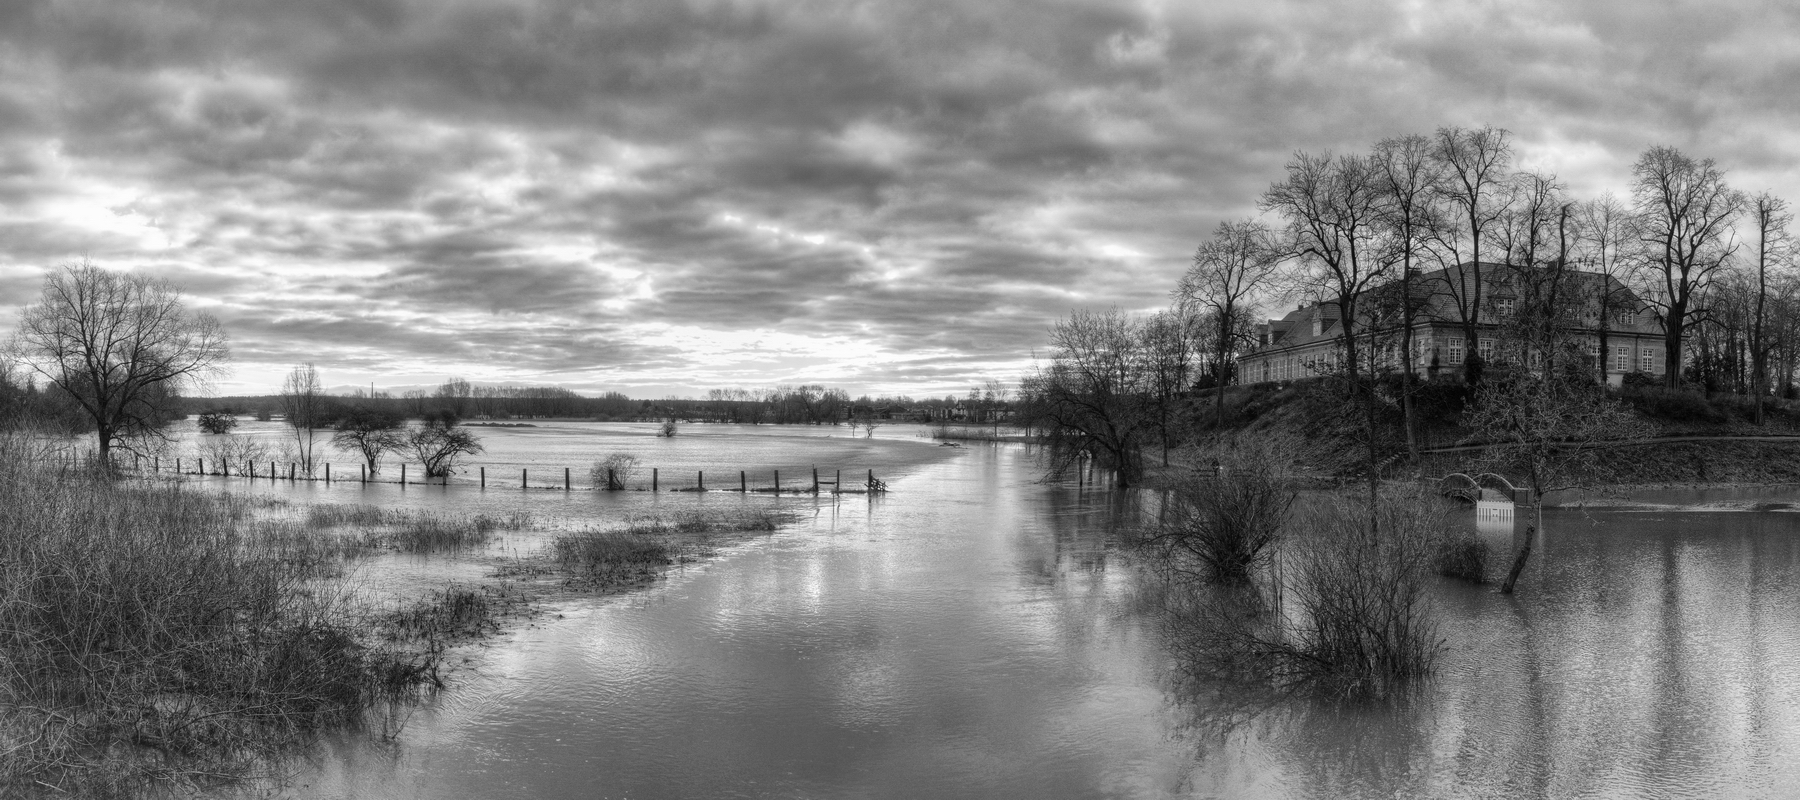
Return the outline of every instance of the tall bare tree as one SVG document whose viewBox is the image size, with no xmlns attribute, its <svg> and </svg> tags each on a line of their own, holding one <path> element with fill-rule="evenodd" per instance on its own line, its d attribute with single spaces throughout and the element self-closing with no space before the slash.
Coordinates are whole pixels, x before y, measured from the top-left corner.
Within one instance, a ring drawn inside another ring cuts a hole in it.
<svg viewBox="0 0 1800 800">
<path fill-rule="evenodd" d="M 1416 297 L 1418 265 L 1443 223 L 1436 195 L 1443 176 L 1439 164 L 1433 157 L 1433 141 L 1423 135 L 1412 134 L 1386 139 L 1377 144 L 1373 156 L 1377 178 L 1386 197 L 1382 224 L 1386 231 L 1390 259 L 1397 261 L 1400 271 L 1396 310 L 1401 324 L 1402 380 L 1401 394 L 1405 432 L 1409 454 L 1416 465 L 1418 457 L 1414 400 L 1416 377 L 1414 326 L 1423 298 Z"/>
<path fill-rule="evenodd" d="M 301 470 L 308 475 L 313 474 L 315 445 L 318 429 L 322 426 L 324 406 L 322 385 L 314 364 L 308 362 L 294 367 L 286 377 L 280 395 L 280 400 L 285 420 L 295 438 L 297 459 Z"/>
<path fill-rule="evenodd" d="M 134 274 L 110 272 L 86 263 L 56 268 L 46 278 L 39 302 L 24 309 L 9 347 L 25 365 L 69 396 L 94 425 L 100 464 L 111 464 L 111 451 L 158 429 L 170 413 L 170 402 L 181 389 L 215 372 L 229 355 L 225 336 L 212 316 L 186 311 L 178 289 L 164 281 Z"/>
<path fill-rule="evenodd" d="M 1352 395 L 1360 395 L 1366 407 L 1366 426 L 1371 515 L 1375 511 L 1379 478 L 1379 461 L 1376 437 L 1376 407 L 1371 386 L 1361 379 L 1358 348 L 1374 342 L 1359 342 L 1361 303 L 1370 290 L 1390 276 L 1390 263 L 1379 256 L 1380 222 L 1386 214 L 1386 199 L 1371 158 L 1356 156 L 1314 156 L 1299 152 L 1287 166 L 1287 179 L 1272 185 L 1260 200 L 1263 209 L 1278 213 L 1287 222 L 1284 251 L 1292 254 L 1293 280 L 1297 288 L 1336 306 L 1342 333 L 1346 370 Z"/>
<path fill-rule="evenodd" d="M 1794 218 L 1786 201 L 1765 190 L 1749 200 L 1748 217 L 1755 240 L 1755 304 L 1751 335 L 1752 374 L 1753 390 L 1756 396 L 1756 423 L 1764 423 L 1764 404 L 1769 391 L 1769 362 L 1774 340 L 1768 334 L 1767 316 L 1772 282 L 1790 261 L 1794 247 L 1788 228 Z"/>
<path fill-rule="evenodd" d="M 1591 308 L 1596 330 L 1598 382 L 1607 382 L 1607 356 L 1610 352 L 1610 334 L 1615 319 L 1621 312 L 1638 310 L 1629 287 L 1632 267 L 1636 262 L 1628 257 L 1637 237 L 1635 229 L 1636 217 L 1616 196 L 1609 193 L 1597 198 L 1579 203 L 1574 208 L 1575 231 L 1573 251 L 1578 262 L 1597 277 L 1589 287 Z"/>
<path fill-rule="evenodd" d="M 1455 225 L 1445 227 L 1440 239 L 1454 268 L 1443 285 L 1459 315 L 1466 343 L 1464 367 L 1465 380 L 1472 385 L 1480 383 L 1483 365 L 1478 346 L 1485 282 L 1482 263 L 1483 239 L 1502 218 L 1511 204 L 1511 167 L 1512 151 L 1507 130 L 1487 126 L 1477 129 L 1449 127 L 1437 129 L 1433 154 L 1443 172 L 1439 185 L 1440 198 L 1454 210 Z"/>
<path fill-rule="evenodd" d="M 1266 290 L 1281 261 L 1281 253 L 1270 229 L 1258 220 L 1247 219 L 1219 223 L 1212 238 L 1199 246 L 1188 269 L 1174 293 L 1176 305 L 1188 318 L 1204 317 L 1215 326 L 1212 364 L 1215 394 L 1215 416 L 1219 425 L 1223 426 L 1225 414 L 1225 389 L 1234 363 L 1232 356 L 1243 342 L 1239 333 L 1247 328 L 1245 322 L 1254 309 L 1251 305 L 1252 293 Z"/>
<path fill-rule="evenodd" d="M 1114 471 L 1118 488 L 1128 488 L 1142 471 L 1142 439 L 1151 426 L 1141 328 L 1139 321 L 1114 309 L 1105 312 L 1073 311 L 1067 320 L 1058 321 L 1050 330 L 1053 349 L 1049 365 L 1024 378 L 1020 388 L 1022 422 L 1037 430 L 1046 441 L 1057 470 L 1068 466 L 1083 454 L 1091 454 Z"/>
<path fill-rule="evenodd" d="M 1694 160 L 1673 147 L 1657 146 L 1645 151 L 1633 166 L 1632 194 L 1639 219 L 1638 235 L 1643 257 L 1654 274 L 1655 290 L 1649 299 L 1661 316 L 1665 332 L 1665 381 L 1668 388 L 1680 387 L 1683 337 L 1689 323 L 1704 319 L 1704 308 L 1695 302 L 1736 250 L 1733 224 L 1745 206 L 1744 194 L 1726 185 L 1723 172 L 1712 159 Z"/>
</svg>

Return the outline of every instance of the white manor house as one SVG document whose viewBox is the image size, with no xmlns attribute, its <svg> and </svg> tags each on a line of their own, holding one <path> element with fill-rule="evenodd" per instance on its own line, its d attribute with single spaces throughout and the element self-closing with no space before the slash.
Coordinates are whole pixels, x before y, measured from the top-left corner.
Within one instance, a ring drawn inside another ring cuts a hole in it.
<svg viewBox="0 0 1800 800">
<path fill-rule="evenodd" d="M 1523 279 L 1540 276 L 1548 267 L 1523 267 L 1482 262 L 1479 272 L 1482 285 L 1478 335 L 1474 343 L 1467 340 L 1457 309 L 1455 287 L 1470 287 L 1476 271 L 1466 264 L 1417 274 L 1414 279 L 1413 359 L 1416 374 L 1433 379 L 1460 379 L 1466 355 L 1473 349 L 1487 363 L 1503 367 L 1515 360 L 1504 349 L 1504 325 L 1519 301 Z M 1609 313 L 1604 327 L 1608 352 L 1603 355 L 1608 383 L 1618 386 L 1626 373 L 1639 372 L 1660 376 L 1664 373 L 1664 331 L 1656 314 L 1616 278 L 1570 268 L 1563 275 L 1565 297 L 1582 301 L 1567 333 L 1582 344 L 1590 357 L 1600 359 L 1600 299 L 1605 296 Z M 1238 359 L 1238 383 L 1289 382 L 1337 370 L 1343 354 L 1341 315 L 1335 303 L 1304 303 L 1280 319 L 1256 325 L 1256 345 Z M 1359 303 L 1379 310 L 1373 313 L 1359 310 L 1358 336 L 1372 339 L 1374 371 L 1399 371 L 1402 331 L 1396 302 L 1385 302 L 1399 293 L 1397 281 L 1368 292 Z"/>
</svg>

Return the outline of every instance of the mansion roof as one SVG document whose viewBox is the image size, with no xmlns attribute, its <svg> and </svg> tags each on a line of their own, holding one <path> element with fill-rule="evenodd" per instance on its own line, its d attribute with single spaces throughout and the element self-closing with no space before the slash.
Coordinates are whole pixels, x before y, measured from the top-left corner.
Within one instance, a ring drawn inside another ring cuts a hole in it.
<svg viewBox="0 0 1800 800">
<path fill-rule="evenodd" d="M 1517 302 L 1529 276 L 1546 274 L 1550 267 L 1528 267 L 1482 262 L 1477 270 L 1467 263 L 1414 275 L 1412 292 L 1415 325 L 1442 327 L 1462 324 L 1457 299 L 1471 294 L 1478 274 L 1481 282 L 1481 327 L 1492 328 L 1495 320 Z M 1636 295 L 1616 278 L 1599 273 L 1570 269 L 1563 272 L 1567 297 L 1584 299 L 1586 308 L 1581 312 L 1579 328 L 1597 328 L 1600 297 L 1606 296 L 1611 313 L 1630 312 L 1629 320 L 1610 322 L 1609 329 L 1624 334 L 1661 334 L 1661 325 Z M 1284 350 L 1341 338 L 1344 332 L 1337 303 L 1331 302 L 1304 303 L 1282 317 L 1257 326 L 1258 341 L 1249 354 L 1273 350 Z M 1398 330 L 1400 326 L 1399 280 L 1376 287 L 1358 300 L 1359 333 Z"/>
</svg>

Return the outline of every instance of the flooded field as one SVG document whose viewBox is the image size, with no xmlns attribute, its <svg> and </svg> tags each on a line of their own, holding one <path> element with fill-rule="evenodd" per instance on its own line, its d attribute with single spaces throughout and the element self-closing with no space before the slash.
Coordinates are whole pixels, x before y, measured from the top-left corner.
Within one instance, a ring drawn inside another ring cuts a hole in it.
<svg viewBox="0 0 1800 800">
<path fill-rule="evenodd" d="M 904 429 L 855 440 L 812 429 L 701 430 L 692 425 L 663 454 L 680 463 L 829 464 L 826 453 L 857 454 L 892 478 L 887 496 L 809 496 L 577 491 L 261 483 L 254 489 L 298 501 L 362 502 L 464 510 L 528 509 L 549 528 L 658 508 L 778 503 L 802 516 L 776 533 L 743 540 L 643 591 L 603 597 L 559 595 L 546 612 L 469 651 L 451 689 L 414 713 L 391 746 L 350 735 L 325 743 L 276 794 L 293 798 L 680 797 L 1782 797 L 1800 779 L 1800 515 L 1784 512 L 1796 491 L 1638 493 L 1603 507 L 1549 509 L 1517 596 L 1446 579 L 1434 589 L 1446 647 L 1436 676 L 1412 699 L 1350 707 L 1295 700 L 1247 710 L 1217 687 L 1176 687 L 1153 622 L 1135 609 L 1135 569 L 1117 534 L 1149 499 L 1040 482 L 1030 452 L 1016 444 L 940 448 Z M 486 436 L 498 464 L 586 460 L 636 431 L 553 434 Z M 492 552 L 463 562 L 410 558 L 421 575 L 440 568 L 478 577 L 483 561 L 542 544 L 545 531 L 510 532 Z M 363 580 L 401 581 L 406 570 L 373 564 Z M 708 438 L 737 451 L 716 459 L 697 446 Z M 249 482 L 213 480 L 204 485 L 245 491 Z M 1514 531 L 1487 528 L 1482 534 L 1505 543 Z"/>
</svg>

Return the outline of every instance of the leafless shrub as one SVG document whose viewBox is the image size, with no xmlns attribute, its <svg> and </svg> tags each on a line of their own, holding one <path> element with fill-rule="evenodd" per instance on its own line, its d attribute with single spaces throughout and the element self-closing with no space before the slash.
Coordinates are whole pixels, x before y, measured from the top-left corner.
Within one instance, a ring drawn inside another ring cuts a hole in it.
<svg viewBox="0 0 1800 800">
<path fill-rule="evenodd" d="M 640 459 L 633 454 L 626 452 L 614 452 L 595 462 L 590 469 L 592 485 L 610 490 L 622 490 L 628 487 L 631 479 L 640 466 Z"/>
<path fill-rule="evenodd" d="M 1287 442 L 1272 439 L 1244 437 L 1212 451 L 1216 457 L 1208 464 L 1175 484 L 1171 489 L 1166 507 L 1156 528 L 1142 543 L 1159 551 L 1160 561 L 1175 570 L 1189 572 L 1207 580 L 1226 583 L 1248 583 L 1257 569 L 1265 565 L 1278 542 L 1295 496 L 1287 470 Z"/>
<path fill-rule="evenodd" d="M 196 446 L 196 454 L 215 468 L 228 467 L 233 473 L 246 474 L 252 469 L 270 463 L 270 448 L 267 442 L 256 437 L 226 433 L 207 436 L 201 439 Z"/>
<path fill-rule="evenodd" d="M 1188 673 L 1250 684 L 1283 693 L 1298 692 L 1342 698 L 1388 697 L 1429 673 L 1440 647 L 1425 586 L 1438 565 L 1446 540 L 1443 502 L 1422 492 L 1403 491 L 1386 497 L 1372 518 L 1363 502 L 1339 496 L 1311 497 L 1298 504 L 1279 538 L 1278 554 L 1259 561 L 1260 567 L 1246 571 L 1250 579 L 1219 582 L 1208 572 L 1174 569 L 1152 570 L 1151 601 L 1163 618 L 1168 646 Z"/>
</svg>

